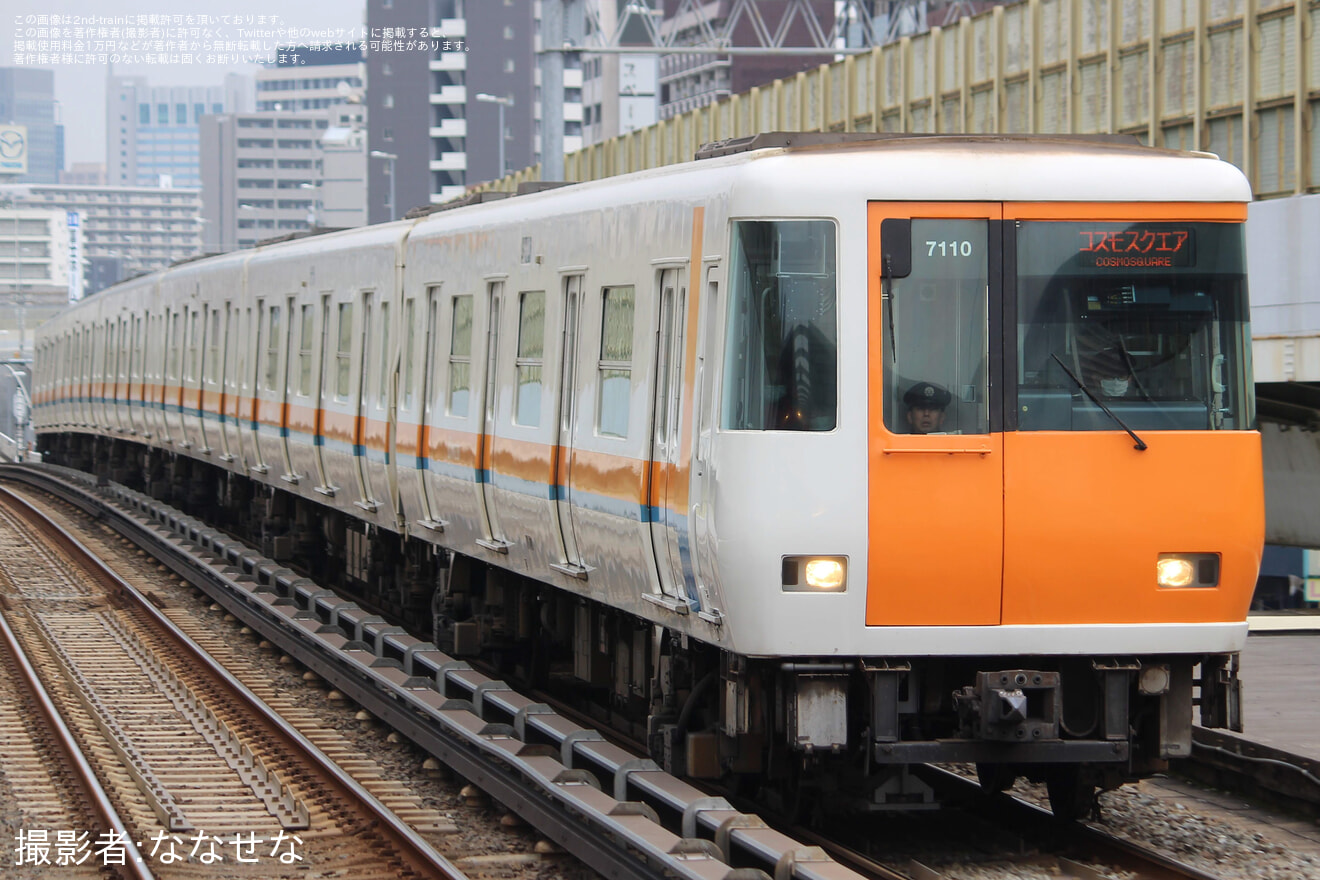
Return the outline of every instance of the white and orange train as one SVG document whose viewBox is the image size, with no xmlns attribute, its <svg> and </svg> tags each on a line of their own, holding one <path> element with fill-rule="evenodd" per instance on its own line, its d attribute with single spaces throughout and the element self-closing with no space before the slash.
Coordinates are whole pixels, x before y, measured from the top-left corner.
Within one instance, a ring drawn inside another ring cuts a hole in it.
<svg viewBox="0 0 1320 880">
<path fill-rule="evenodd" d="M 1094 787 L 1141 776 L 1190 751 L 1193 705 L 1207 726 L 1239 726 L 1238 660 L 1264 532 L 1260 443 L 1255 429 L 1242 232 L 1251 191 L 1239 170 L 1213 157 L 1102 139 L 766 134 L 712 147 L 696 162 L 476 204 L 384 225 L 302 238 L 178 265 L 86 299 L 40 329 L 35 376 L 39 441 L 48 457 L 177 498 L 247 533 L 270 553 L 403 617 L 461 656 L 479 657 L 549 688 L 561 687 L 644 737 L 665 766 L 700 777 L 740 774 L 770 787 L 883 808 L 928 797 L 906 765 L 930 761 L 976 761 L 987 786 L 1044 777 L 1060 813 L 1081 811 Z"/>
</svg>

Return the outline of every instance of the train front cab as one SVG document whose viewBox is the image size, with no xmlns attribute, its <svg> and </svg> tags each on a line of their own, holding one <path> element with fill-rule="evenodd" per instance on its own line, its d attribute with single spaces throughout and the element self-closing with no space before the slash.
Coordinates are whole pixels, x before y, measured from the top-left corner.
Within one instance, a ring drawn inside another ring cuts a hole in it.
<svg viewBox="0 0 1320 880">
<path fill-rule="evenodd" d="M 1246 206 L 1239 203 L 874 203 L 868 205 L 869 554 L 866 623 L 869 627 L 965 626 L 958 658 L 873 671 L 872 758 L 878 762 L 959 760 L 1029 765 L 1100 762 L 1137 775 L 1190 752 L 1193 691 L 1199 685 L 1202 723 L 1230 727 L 1237 716 L 1234 645 L 1251 598 L 1264 531 L 1260 444 L 1254 425 L 1243 245 Z M 959 724 L 936 746 L 928 718 L 900 699 L 905 676 L 939 691 L 943 709 Z M 922 382 L 947 390 L 950 399 L 936 432 L 916 434 L 903 396 Z"/>
</svg>

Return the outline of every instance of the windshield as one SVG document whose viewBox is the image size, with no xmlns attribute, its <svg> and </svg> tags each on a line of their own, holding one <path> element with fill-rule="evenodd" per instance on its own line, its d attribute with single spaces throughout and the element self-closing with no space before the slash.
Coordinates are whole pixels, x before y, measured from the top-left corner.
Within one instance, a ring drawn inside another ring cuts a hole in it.
<svg viewBox="0 0 1320 880">
<path fill-rule="evenodd" d="M 1254 425 L 1254 401 L 1248 381 L 1250 351 L 1242 225 L 1226 223 L 1023 222 L 1017 224 L 1018 323 L 1017 410 L 1019 430 L 1116 430 L 1115 420 L 1078 387 L 1078 380 L 1125 423 L 1136 429 L 1248 429 Z"/>
</svg>

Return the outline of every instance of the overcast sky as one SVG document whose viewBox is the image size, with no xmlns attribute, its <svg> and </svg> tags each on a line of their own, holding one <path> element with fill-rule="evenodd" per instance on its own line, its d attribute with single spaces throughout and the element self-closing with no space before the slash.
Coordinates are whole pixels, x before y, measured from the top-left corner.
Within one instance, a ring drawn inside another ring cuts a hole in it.
<svg viewBox="0 0 1320 880">
<path fill-rule="evenodd" d="M 13 66 L 20 47 L 25 54 L 41 50 L 30 42 L 50 35 L 33 30 L 50 26 L 49 16 L 72 16 L 67 27 L 120 27 L 117 52 L 128 56 L 167 51 L 178 55 L 178 45 L 133 45 L 124 32 L 125 27 L 138 27 L 138 16 L 170 16 L 167 27 L 198 27 L 197 16 L 211 16 L 212 39 L 242 40 L 240 28 L 269 29 L 282 27 L 300 32 L 294 42 L 314 42 L 313 35 L 362 32 L 366 0 L 16 0 L 0 12 L 6 31 L 0 50 L 0 65 Z M 65 168 L 76 162 L 105 162 L 104 101 L 107 65 L 87 60 L 87 55 L 110 47 L 97 46 L 93 44 L 68 54 L 52 55 L 46 62 L 21 65 L 55 70 L 55 98 L 60 102 L 65 130 Z M 190 63 L 114 64 L 115 74 L 146 76 L 151 85 L 221 86 L 227 72 L 249 73 L 260 68 L 247 65 L 208 63 L 201 56 Z M 159 35 L 162 41 L 188 39 L 201 43 L 206 37 L 200 34 L 196 38 L 176 31 Z M 193 16 L 195 21 L 175 23 L 174 16 Z M 257 16 L 267 16 L 267 24 L 260 24 Z M 240 47 L 227 49 L 233 55 Z M 229 15 L 228 24 L 219 19 Z M 197 55 L 208 54 L 204 47 Z"/>
</svg>

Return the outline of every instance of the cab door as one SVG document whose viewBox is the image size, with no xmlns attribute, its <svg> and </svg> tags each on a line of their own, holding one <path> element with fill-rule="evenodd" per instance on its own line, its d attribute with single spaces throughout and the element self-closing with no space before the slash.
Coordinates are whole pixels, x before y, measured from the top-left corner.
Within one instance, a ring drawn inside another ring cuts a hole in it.
<svg viewBox="0 0 1320 880">
<path fill-rule="evenodd" d="M 877 203 L 868 204 L 868 364 L 869 424 L 868 475 L 869 551 L 866 623 L 873 626 L 994 625 L 1001 622 L 1004 468 L 997 348 L 989 341 L 1001 338 L 1001 205 L 997 203 Z M 922 409 L 935 409 L 937 418 L 920 418 Z"/>
</svg>

